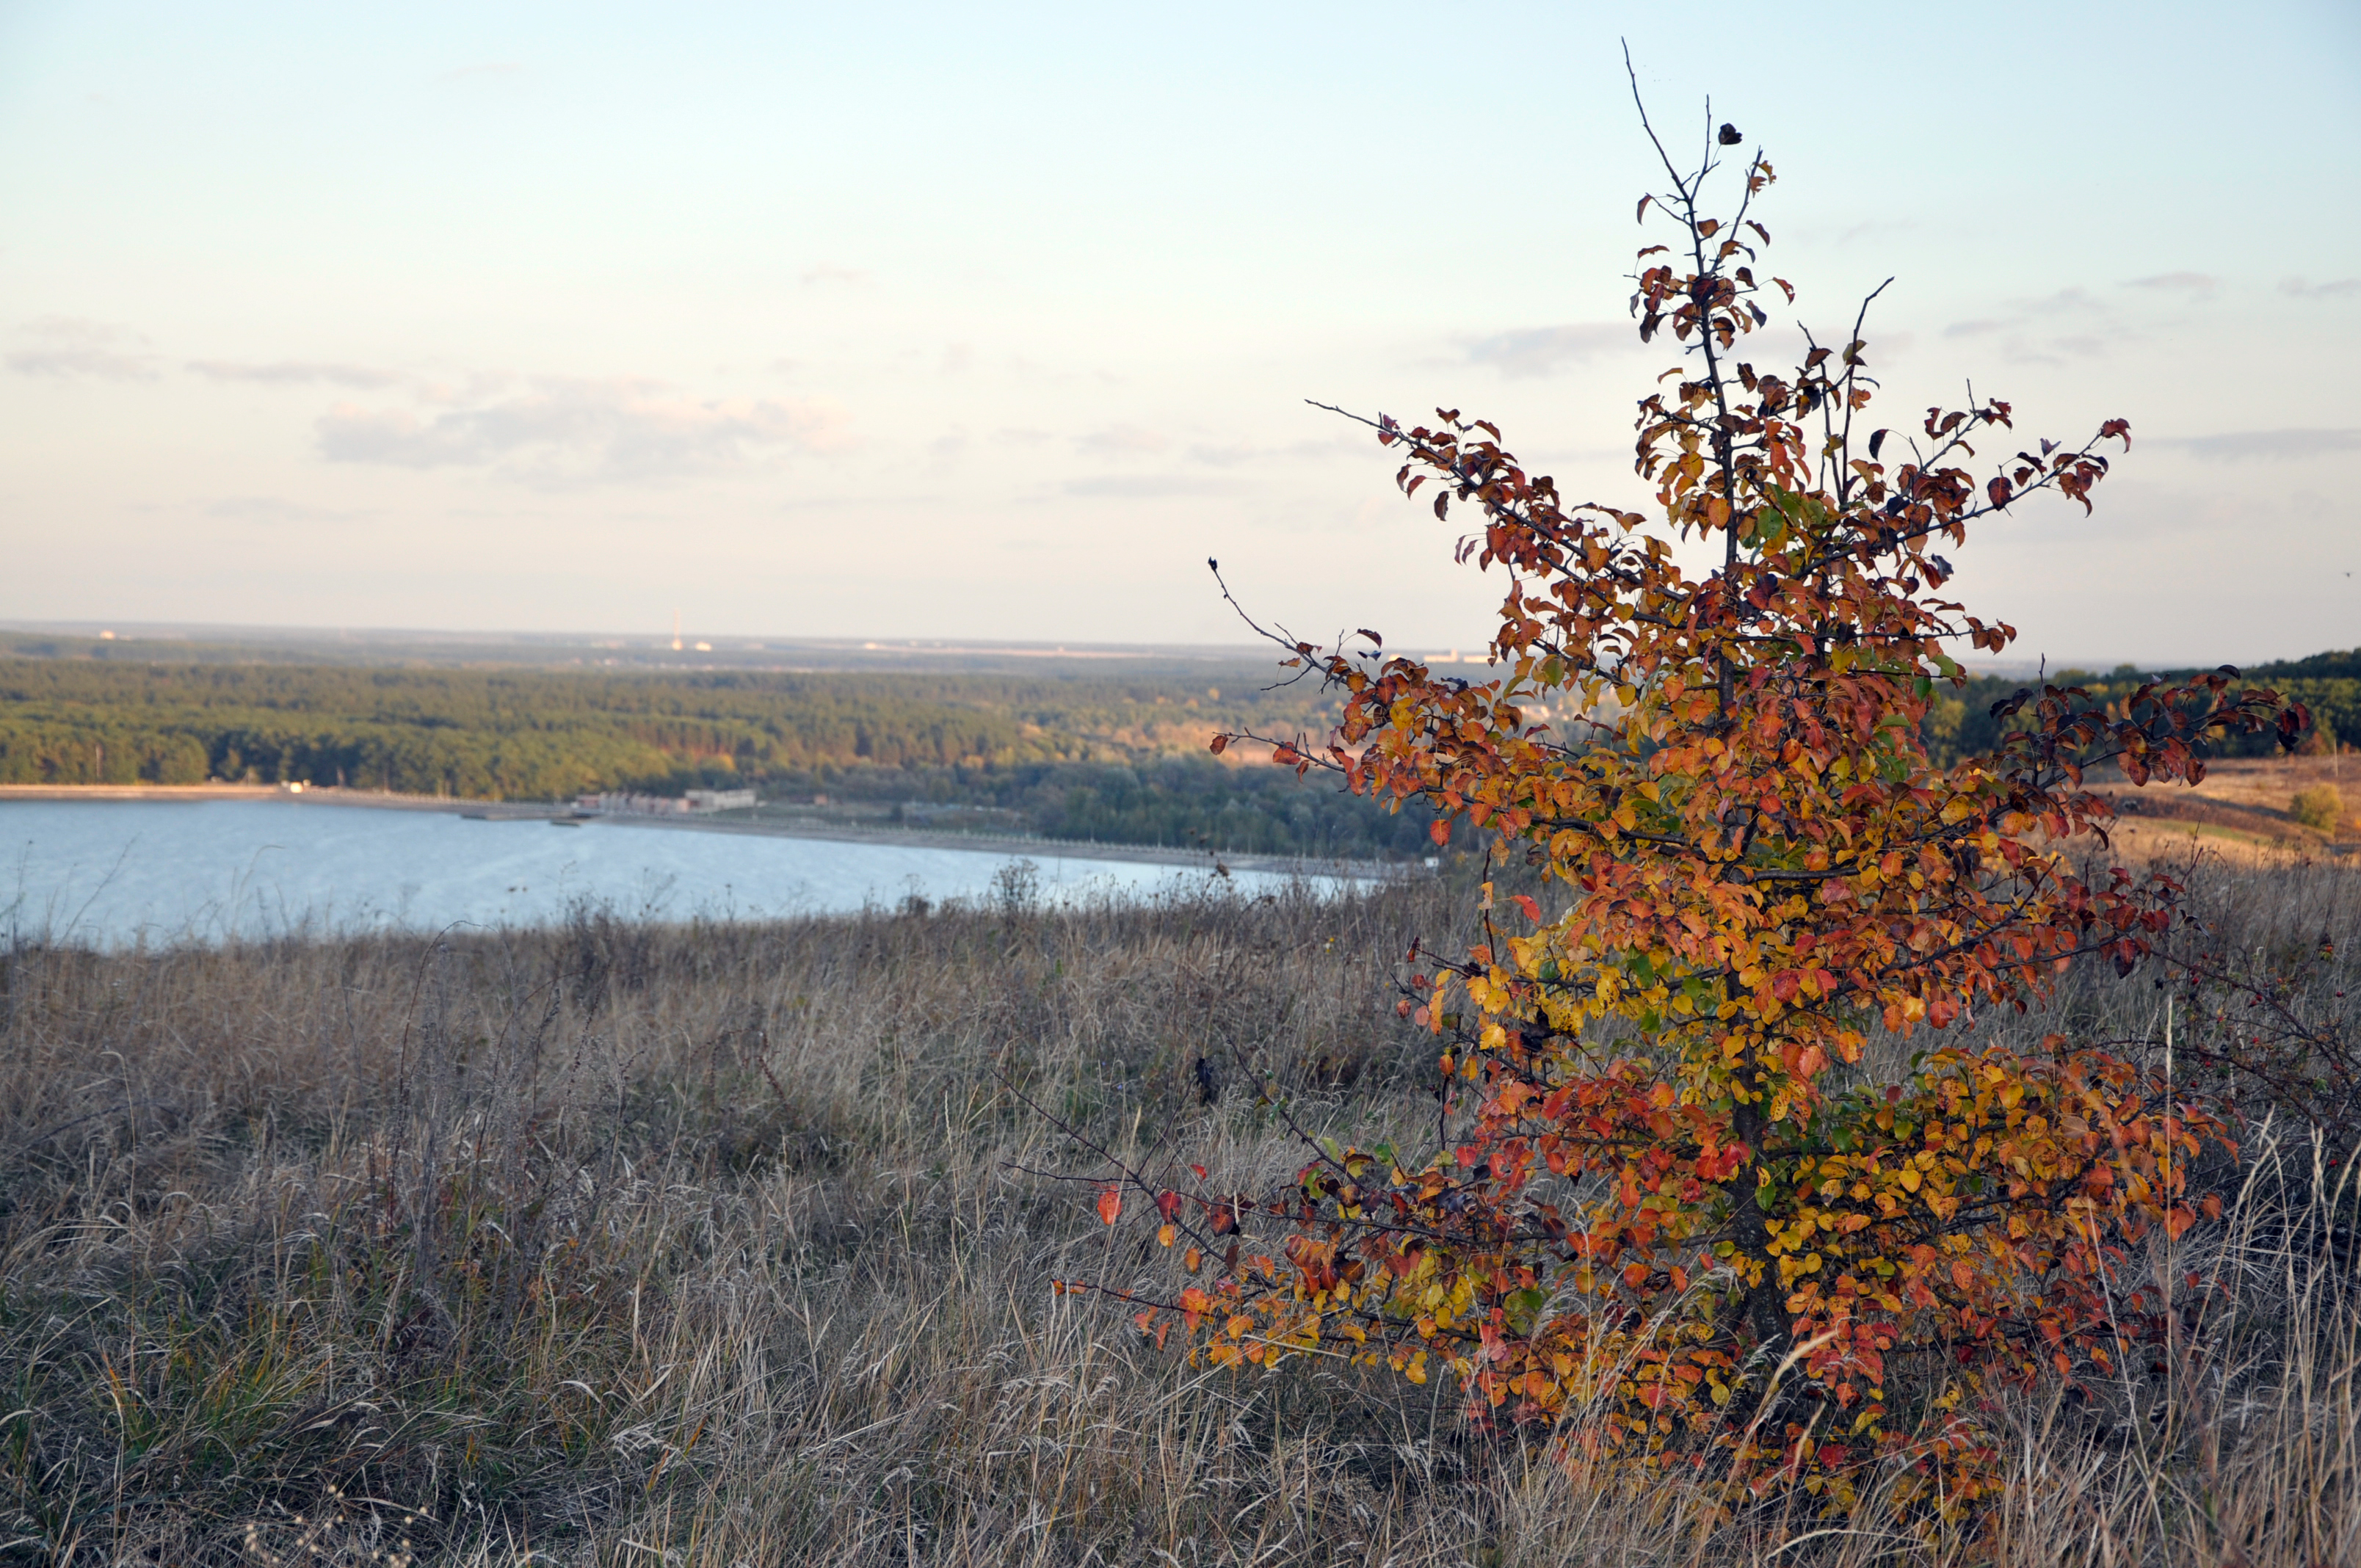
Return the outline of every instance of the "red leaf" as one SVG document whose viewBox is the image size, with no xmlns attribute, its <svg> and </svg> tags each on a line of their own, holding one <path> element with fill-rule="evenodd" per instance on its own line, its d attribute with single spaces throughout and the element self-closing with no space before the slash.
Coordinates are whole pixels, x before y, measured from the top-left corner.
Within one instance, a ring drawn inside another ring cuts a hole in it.
<svg viewBox="0 0 2361 1568">
<path fill-rule="evenodd" d="M 1448 823 L 1439 819 L 1430 825 L 1429 833 L 1433 842 L 1439 846 L 1448 845 L 1450 831 Z"/>
<path fill-rule="evenodd" d="M 1097 1201 L 1096 1209 L 1104 1223 L 1110 1226 L 1117 1223 L 1122 1209 L 1122 1198 L 1119 1187 L 1110 1186 L 1104 1190 Z"/>
</svg>

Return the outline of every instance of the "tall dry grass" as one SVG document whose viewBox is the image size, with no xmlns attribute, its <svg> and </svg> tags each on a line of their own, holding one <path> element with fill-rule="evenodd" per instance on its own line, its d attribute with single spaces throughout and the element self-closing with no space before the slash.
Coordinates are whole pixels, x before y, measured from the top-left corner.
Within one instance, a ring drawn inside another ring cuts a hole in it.
<svg viewBox="0 0 2361 1568">
<path fill-rule="evenodd" d="M 1049 1289 L 1054 1277 L 1147 1278 L 1162 1266 L 1090 1213 L 1087 1159 L 1032 1104 L 1129 1156 L 1194 1159 L 1250 1188 L 1301 1163 L 1260 1087 L 1275 1081 L 1299 1121 L 1433 1132 L 1431 1044 L 1392 1015 L 1389 958 L 1451 924 L 1452 890 L 1420 883 L 1342 898 L 1195 898 L 1130 909 L 983 908 L 758 926 L 643 927 L 590 910 L 555 931 L 315 941 L 118 955 L 27 945 L 0 959 L 0 1561 L 1134 1563 L 1719 1563 L 1918 1560 L 1872 1509 L 1841 1527 L 1773 1508 L 1712 1522 L 1706 1490 L 1567 1475 L 1528 1438 L 1479 1436 L 1459 1422 L 1450 1394 L 1314 1357 L 1242 1375 L 1206 1372 L 1140 1342 L 1121 1312 Z M 2021 1485 L 1985 1543 L 2015 1563 L 2361 1563 L 2361 1305 L 2351 1171 L 2303 1127 L 2257 1119 L 2231 1222 L 2154 1266 L 2224 1281 L 2189 1297 L 2166 1365 L 2092 1403 L 2038 1396 L 2004 1413 Z M 2203 891 L 2239 952 L 2361 931 L 2355 878 L 2318 867 L 2214 874 Z M 2159 1043 L 2160 992 L 2096 971 L 2072 976 L 2049 1015 L 1978 1025 Z M 2341 1007 L 2342 957 L 2308 1005 Z"/>
</svg>

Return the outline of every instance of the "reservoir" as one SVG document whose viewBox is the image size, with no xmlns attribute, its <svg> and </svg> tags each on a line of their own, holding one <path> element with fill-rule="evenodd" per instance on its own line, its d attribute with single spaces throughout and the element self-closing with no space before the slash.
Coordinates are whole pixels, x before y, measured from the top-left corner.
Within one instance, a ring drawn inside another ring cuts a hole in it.
<svg viewBox="0 0 2361 1568">
<path fill-rule="evenodd" d="M 112 948 L 390 928 L 425 930 L 552 924 L 586 901 L 628 917 L 746 919 L 891 908 L 909 898 L 991 902 L 1014 894 L 1055 902 L 1175 894 L 1216 884 L 1251 894 L 1283 884 L 1279 873 L 1097 858 L 1046 840 L 1023 854 L 917 844 L 763 836 L 660 828 L 603 818 L 560 828 L 543 819 L 479 820 L 447 812 L 241 800 L 162 801 L 0 801 L 0 940 L 44 939 Z"/>
</svg>

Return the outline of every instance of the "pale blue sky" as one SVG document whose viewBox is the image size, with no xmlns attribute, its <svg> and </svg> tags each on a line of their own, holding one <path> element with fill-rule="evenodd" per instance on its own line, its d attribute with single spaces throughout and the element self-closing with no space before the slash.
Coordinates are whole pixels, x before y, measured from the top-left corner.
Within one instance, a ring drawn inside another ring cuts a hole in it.
<svg viewBox="0 0 2361 1568">
<path fill-rule="evenodd" d="M 1657 181 L 1625 92 L 1618 38 L 1628 35 L 1659 123 L 1693 146 L 1705 93 L 1782 171 L 1764 214 L 1805 320 L 1831 334 L 1864 290 L 1895 274 L 1871 334 L 1899 423 L 1967 378 L 2016 404 L 2026 433 L 2074 434 L 2121 413 L 2136 435 L 2093 519 L 2040 505 L 1989 531 L 1960 557 L 1962 593 L 2056 659 L 2260 659 L 2361 642 L 2361 519 L 2345 476 L 2361 454 L 2361 404 L 2345 379 L 2361 343 L 2361 11 L 2349 5 L 1905 6 L 1085 6 L 0 4 L 0 617 L 658 631 L 676 604 L 706 633 L 1210 641 L 1235 635 L 1201 565 L 1217 554 L 1250 604 L 1308 632 L 1367 624 L 1400 646 L 1478 641 L 1499 586 L 1448 564 L 1454 531 L 1393 497 L 1385 456 L 1303 397 L 1413 416 L 1442 402 L 1490 417 L 1571 492 L 1634 506 L 1628 411 L 1667 356 L 1633 342 L 1624 313 L 1635 197 Z"/>
</svg>

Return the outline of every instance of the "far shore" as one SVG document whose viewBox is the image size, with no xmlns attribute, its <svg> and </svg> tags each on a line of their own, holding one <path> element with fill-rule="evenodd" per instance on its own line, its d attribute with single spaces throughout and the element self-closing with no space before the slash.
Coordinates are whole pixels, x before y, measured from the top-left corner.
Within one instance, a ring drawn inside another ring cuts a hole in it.
<svg viewBox="0 0 2361 1568">
<path fill-rule="evenodd" d="M 0 784 L 0 806 L 11 802 L 268 801 L 288 805 L 436 811 L 483 820 L 630 827 L 905 846 L 1040 859 L 1102 861 L 1257 872 L 1387 880 L 1416 873 L 1422 868 L 1394 862 L 1205 851 L 1162 846 L 898 828 L 838 822 L 735 818 L 735 814 L 664 816 L 622 812 L 586 815 L 565 804 L 480 800 L 321 786 L 211 784 L 192 785 L 125 784 L 59 785 Z"/>
</svg>

